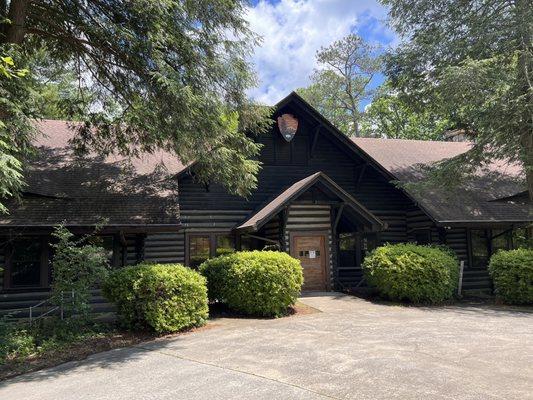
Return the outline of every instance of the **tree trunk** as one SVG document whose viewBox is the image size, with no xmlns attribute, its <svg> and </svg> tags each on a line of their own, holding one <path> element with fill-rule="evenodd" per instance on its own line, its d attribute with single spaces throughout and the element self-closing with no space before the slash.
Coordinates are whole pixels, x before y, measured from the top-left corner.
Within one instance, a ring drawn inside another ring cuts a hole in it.
<svg viewBox="0 0 533 400">
<path fill-rule="evenodd" d="M 11 23 L 7 25 L 6 33 L 4 41 L 7 43 L 16 44 L 20 45 L 23 41 L 25 36 L 25 25 L 29 3 L 29 0 L 11 0 L 9 8 L 8 17 Z"/>
</svg>

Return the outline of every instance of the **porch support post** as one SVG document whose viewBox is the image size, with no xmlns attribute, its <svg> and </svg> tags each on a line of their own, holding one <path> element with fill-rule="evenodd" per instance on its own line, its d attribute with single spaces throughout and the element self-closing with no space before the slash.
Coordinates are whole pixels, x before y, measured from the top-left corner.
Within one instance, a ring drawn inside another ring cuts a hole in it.
<svg viewBox="0 0 533 400">
<path fill-rule="evenodd" d="M 333 263 L 332 267 L 334 272 L 333 277 L 334 277 L 333 282 L 333 289 L 337 288 L 339 284 L 338 272 L 339 264 L 339 255 L 338 236 L 337 232 L 338 224 L 344 208 L 345 204 L 346 203 L 342 203 L 338 208 L 334 214 L 333 209 L 332 210 L 332 217 L 334 216 L 332 227 L 332 249 L 333 253 L 332 258 Z"/>
<path fill-rule="evenodd" d="M 336 214 L 336 216 L 333 227 L 334 232 L 336 233 L 338 224 L 344 208 L 345 207 L 345 203 L 342 203 L 339 208 Z"/>
<path fill-rule="evenodd" d="M 283 209 L 281 216 L 282 218 L 280 228 L 280 236 L 281 242 L 280 240 L 281 246 L 281 250 L 286 252 L 288 247 L 285 239 L 286 233 L 286 227 L 288 219 L 289 214 L 289 210 L 288 206 Z"/>
<path fill-rule="evenodd" d="M 125 238 L 124 232 L 122 230 L 119 232 L 120 244 L 121 242 L 122 253 L 121 266 L 125 266 L 127 262 L 127 242 Z"/>
</svg>

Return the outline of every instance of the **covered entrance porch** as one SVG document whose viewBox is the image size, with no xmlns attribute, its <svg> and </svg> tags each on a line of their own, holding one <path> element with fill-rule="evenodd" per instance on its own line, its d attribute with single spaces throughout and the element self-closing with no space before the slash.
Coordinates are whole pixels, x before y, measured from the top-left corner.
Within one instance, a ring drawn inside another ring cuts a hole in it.
<svg viewBox="0 0 533 400">
<path fill-rule="evenodd" d="M 264 204 L 245 221 L 235 229 L 241 243 L 253 239 L 269 246 L 285 251 L 301 261 L 304 273 L 304 291 L 318 291 L 342 289 L 354 284 L 354 277 L 360 269 L 362 258 L 379 231 L 385 228 L 385 224 L 371 213 L 323 172 L 318 172 L 294 183 L 272 199 Z"/>
</svg>

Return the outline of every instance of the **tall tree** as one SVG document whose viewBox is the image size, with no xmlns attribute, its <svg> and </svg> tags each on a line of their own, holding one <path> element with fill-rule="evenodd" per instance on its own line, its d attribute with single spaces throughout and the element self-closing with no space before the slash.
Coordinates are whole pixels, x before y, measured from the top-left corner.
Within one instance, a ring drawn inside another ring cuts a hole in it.
<svg viewBox="0 0 533 400">
<path fill-rule="evenodd" d="M 376 93 L 370 105 L 366 107 L 361 122 L 361 130 L 362 136 L 402 139 L 431 140 L 443 140 L 443 134 L 446 129 L 450 127 L 450 123 L 448 119 L 442 116 L 432 113 L 428 108 L 414 109 L 409 102 L 405 100 L 405 95 L 393 89 L 387 81 L 375 91 Z"/>
<path fill-rule="evenodd" d="M 361 102 L 370 99 L 373 92 L 370 88 L 373 77 L 380 71 L 381 63 L 377 48 L 367 43 L 360 37 L 354 34 L 350 34 L 344 38 L 333 43 L 329 46 L 319 50 L 316 56 L 318 67 L 310 78 L 312 82 L 310 87 L 298 89 L 298 93 L 303 97 L 337 127 L 347 135 L 360 136 Z"/>
<path fill-rule="evenodd" d="M 466 1 L 444 0 L 437 2 L 430 0 L 381 0 L 390 7 L 390 17 L 392 24 L 405 40 L 388 59 L 387 72 L 394 85 L 408 93 L 413 104 L 425 104 L 450 117 L 455 125 L 463 128 L 475 136 L 475 143 L 472 150 L 461 156 L 438 165 L 432 176 L 441 181 L 467 176 L 491 160 L 504 159 L 523 165 L 530 197 L 533 201 L 533 8 L 530 0 L 486 0 Z"/>
<path fill-rule="evenodd" d="M 247 26 L 244 15 L 248 0 L 133 0 L 126 2 L 115 0 L 11 0 L 0 2 L 0 54 L 11 55 L 20 69 L 35 64 L 36 56 L 44 52 L 51 55 L 46 68 L 68 69 L 77 83 L 77 89 L 62 101 L 60 113 L 84 121 L 75 142 L 80 153 L 92 149 L 104 153 L 115 151 L 129 155 L 142 151 L 150 152 L 159 148 L 175 153 L 184 163 L 198 161 L 198 178 L 203 181 L 215 180 L 224 184 L 233 192 L 245 195 L 254 187 L 259 164 L 253 159 L 260 148 L 245 133 L 251 131 L 259 132 L 267 127 L 266 109 L 254 105 L 247 99 L 246 90 L 255 84 L 255 76 L 246 58 L 257 39 Z M 0 151 L 20 161 L 31 139 L 31 118 L 40 118 L 45 112 L 37 106 L 43 90 L 43 81 L 36 68 L 32 75 L 18 79 L 2 76 L 0 114 L 3 124 L 0 136 L 9 142 Z M 9 183 L 0 180 L 0 192 L 13 193 L 21 184 L 15 179 Z"/>
</svg>

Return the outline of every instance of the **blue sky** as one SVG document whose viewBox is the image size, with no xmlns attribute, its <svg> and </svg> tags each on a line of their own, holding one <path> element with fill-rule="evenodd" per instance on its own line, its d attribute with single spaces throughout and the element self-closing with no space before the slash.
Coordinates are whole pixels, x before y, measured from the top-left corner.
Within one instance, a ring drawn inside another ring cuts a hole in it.
<svg viewBox="0 0 533 400">
<path fill-rule="evenodd" d="M 248 11 L 246 17 L 250 24 L 250 28 L 264 39 L 262 43 L 256 50 L 252 58 L 260 80 L 259 86 L 251 91 L 250 95 L 257 100 L 266 104 L 274 104 L 293 90 L 308 84 L 310 75 L 315 66 L 315 53 L 322 46 L 326 46 L 352 32 L 357 33 L 371 43 L 378 43 L 386 47 L 395 45 L 398 37 L 387 27 L 385 22 L 387 10 L 376 0 L 253 0 L 252 6 Z M 378 77 L 373 84 L 377 86 L 384 77 Z"/>
</svg>

